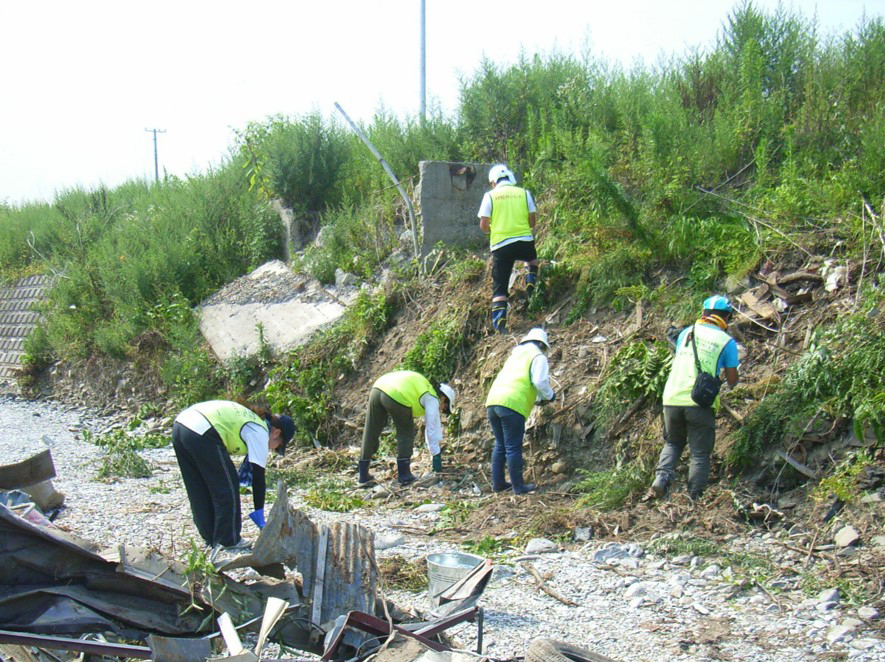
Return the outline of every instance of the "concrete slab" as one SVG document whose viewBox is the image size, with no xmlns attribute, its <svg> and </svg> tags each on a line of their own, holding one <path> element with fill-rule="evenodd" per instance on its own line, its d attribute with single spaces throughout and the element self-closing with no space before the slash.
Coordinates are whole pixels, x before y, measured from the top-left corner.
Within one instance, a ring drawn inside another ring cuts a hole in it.
<svg viewBox="0 0 885 662">
<path fill-rule="evenodd" d="M 240 356 L 254 356 L 260 349 L 259 324 L 262 328 L 264 339 L 273 354 L 278 356 L 302 344 L 314 333 L 340 318 L 347 306 L 355 300 L 358 289 L 352 288 L 345 292 L 328 290 L 310 277 L 293 273 L 282 261 L 273 261 L 230 283 L 203 302 L 199 310 L 201 332 L 219 359 L 225 361 Z"/>
<path fill-rule="evenodd" d="M 477 214 L 483 195 L 488 189 L 488 173 L 492 164 L 423 161 L 419 163 L 420 181 L 416 191 L 420 206 L 423 228 L 422 255 L 427 255 L 437 243 L 470 247 L 487 244 L 488 239 L 479 229 Z"/>
</svg>

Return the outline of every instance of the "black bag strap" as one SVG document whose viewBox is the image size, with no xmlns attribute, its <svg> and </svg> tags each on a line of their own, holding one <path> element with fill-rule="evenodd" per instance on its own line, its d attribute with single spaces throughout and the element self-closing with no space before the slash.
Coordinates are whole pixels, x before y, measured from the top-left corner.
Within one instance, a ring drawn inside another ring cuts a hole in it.
<svg viewBox="0 0 885 662">
<path fill-rule="evenodd" d="M 699 375 L 702 371 L 703 372 L 701 364 L 699 360 L 695 338 L 696 322 L 692 327 L 690 334 L 691 341 L 694 354 L 696 369 Z"/>
</svg>

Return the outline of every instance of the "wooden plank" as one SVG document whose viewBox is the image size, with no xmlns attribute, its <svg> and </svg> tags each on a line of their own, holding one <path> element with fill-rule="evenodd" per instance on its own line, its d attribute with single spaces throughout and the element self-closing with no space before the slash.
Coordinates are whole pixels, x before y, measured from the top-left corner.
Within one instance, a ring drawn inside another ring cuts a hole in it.
<svg viewBox="0 0 885 662">
<path fill-rule="evenodd" d="M 30 486 L 40 482 L 54 478 L 56 474 L 51 455 L 51 451 L 48 449 L 27 459 L 17 463 L 0 466 L 0 489 L 7 490 Z"/>
<path fill-rule="evenodd" d="M 802 474 L 812 479 L 817 479 L 818 477 L 816 473 L 808 467 L 797 461 L 781 450 L 776 450 L 775 454 L 784 460 Z"/>
<path fill-rule="evenodd" d="M 313 601 L 311 615 L 311 621 L 318 625 L 322 623 L 322 606 L 326 564 L 326 560 L 330 530 L 327 526 L 321 525 L 320 534 L 317 549 L 317 562 L 314 582 Z"/>
</svg>

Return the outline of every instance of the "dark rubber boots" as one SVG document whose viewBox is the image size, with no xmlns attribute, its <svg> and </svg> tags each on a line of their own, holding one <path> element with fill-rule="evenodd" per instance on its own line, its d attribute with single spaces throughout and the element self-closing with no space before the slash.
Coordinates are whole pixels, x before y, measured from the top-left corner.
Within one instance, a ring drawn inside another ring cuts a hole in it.
<svg viewBox="0 0 885 662">
<path fill-rule="evenodd" d="M 417 478 L 411 473 L 410 466 L 410 458 L 397 458 L 397 471 L 398 475 L 397 480 L 403 486 L 408 485 L 414 482 Z"/>
</svg>

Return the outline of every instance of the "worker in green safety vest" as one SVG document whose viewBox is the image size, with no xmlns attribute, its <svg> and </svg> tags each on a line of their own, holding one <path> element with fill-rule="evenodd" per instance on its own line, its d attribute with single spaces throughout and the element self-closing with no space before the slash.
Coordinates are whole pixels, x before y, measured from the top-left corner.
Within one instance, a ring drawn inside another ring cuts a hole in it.
<svg viewBox="0 0 885 662">
<path fill-rule="evenodd" d="M 266 486 L 265 472 L 269 451 L 274 450 L 281 456 L 294 435 L 295 427 L 291 417 L 284 415 L 277 416 L 260 407 L 249 407 L 234 401 L 216 400 L 199 403 L 187 408 L 176 417 L 172 431 L 173 446 L 190 503 L 194 521 L 200 535 L 210 547 L 240 548 L 246 546 L 240 537 L 242 524 L 239 492 L 240 480 L 231 455 L 246 455 L 245 467 L 251 469 L 254 509 L 249 516 L 259 529 L 265 526 L 264 510 Z"/>
<path fill-rule="evenodd" d="M 688 493 L 693 500 L 699 498 L 707 485 L 711 464 L 711 456 L 715 441 L 715 417 L 719 407 L 718 395 L 711 407 L 700 407 L 692 398 L 692 392 L 698 375 L 696 354 L 702 370 L 717 378 L 723 373 L 729 386 L 733 387 L 738 381 L 739 354 L 736 341 L 726 332 L 732 313 L 732 308 L 725 296 L 713 295 L 703 302 L 703 315 L 694 324 L 683 329 L 676 342 L 676 351 L 663 395 L 665 445 L 661 453 L 649 496 L 655 499 L 666 494 L 674 478 L 676 465 L 687 442 L 691 456 L 688 479 Z"/>
<path fill-rule="evenodd" d="M 484 194 L 478 214 L 481 230 L 490 236 L 490 248 L 492 255 L 492 273 L 493 285 L 491 315 L 493 330 L 497 333 L 506 333 L 510 277 L 515 262 L 519 260 L 527 263 L 527 271 L 525 275 L 526 291 L 530 298 L 536 288 L 538 275 L 538 262 L 533 233 L 536 222 L 536 208 L 531 193 L 526 189 L 516 186 L 516 176 L 505 164 L 497 164 L 489 170 L 489 180 L 492 190 Z"/>
<path fill-rule="evenodd" d="M 522 447 L 526 420 L 536 402 L 543 403 L 555 400 L 557 396 L 549 384 L 549 365 L 545 354 L 549 347 L 547 332 L 540 328 L 532 328 L 521 340 L 511 353 L 493 382 L 486 400 L 487 414 L 495 439 L 491 460 L 492 489 L 497 493 L 510 489 L 516 494 L 525 494 L 536 489 L 535 483 L 524 483 L 523 472 L 524 465 Z M 505 481 L 505 464 L 510 477 L 510 482 Z"/>
<path fill-rule="evenodd" d="M 378 448 L 380 436 L 389 418 L 393 420 L 397 441 L 397 481 L 402 485 L 408 485 L 416 480 L 411 471 L 411 460 L 416 432 L 414 420 L 423 416 L 425 420 L 425 440 L 432 459 L 433 472 L 442 472 L 441 446 L 442 434 L 441 413 L 450 413 L 455 400 L 455 391 L 449 384 L 441 383 L 435 388 L 427 378 L 415 371 L 399 370 L 382 375 L 374 383 L 370 392 L 363 434 L 361 454 L 358 464 L 358 482 L 361 487 L 369 487 L 375 482 L 369 471 L 369 465 Z"/>
</svg>

